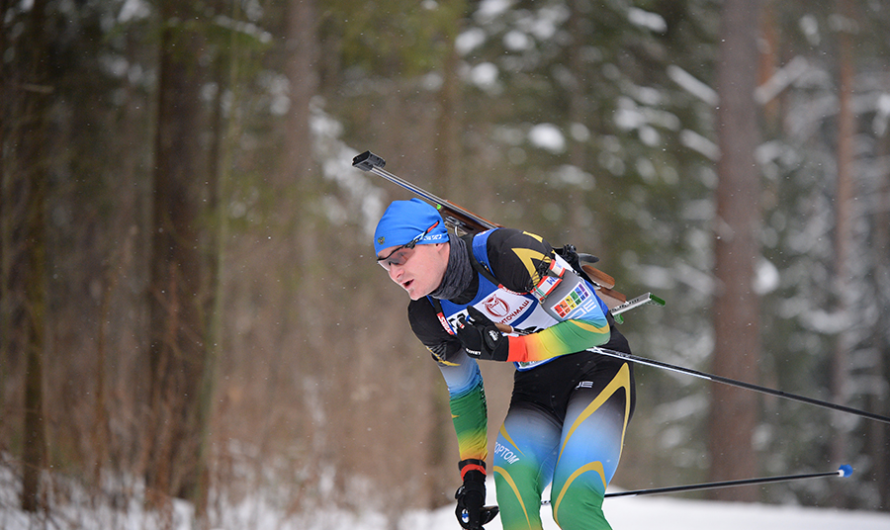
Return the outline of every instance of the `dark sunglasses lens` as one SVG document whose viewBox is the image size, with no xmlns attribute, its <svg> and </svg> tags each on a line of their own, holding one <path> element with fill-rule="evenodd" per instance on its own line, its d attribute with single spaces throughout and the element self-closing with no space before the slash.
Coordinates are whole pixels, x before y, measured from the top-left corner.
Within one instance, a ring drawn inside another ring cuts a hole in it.
<svg viewBox="0 0 890 530">
<path fill-rule="evenodd" d="M 389 270 L 394 265 L 399 266 L 404 264 L 413 253 L 412 250 L 415 246 L 412 242 L 408 244 L 398 247 L 390 254 L 384 257 L 378 257 L 377 261 L 385 270 Z"/>
</svg>

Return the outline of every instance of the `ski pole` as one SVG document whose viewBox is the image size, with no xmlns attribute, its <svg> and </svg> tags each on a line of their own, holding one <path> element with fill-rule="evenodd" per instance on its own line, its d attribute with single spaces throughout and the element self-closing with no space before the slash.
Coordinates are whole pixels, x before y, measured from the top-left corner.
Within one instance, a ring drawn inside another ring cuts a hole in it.
<svg viewBox="0 0 890 530">
<path fill-rule="evenodd" d="M 784 482 L 825 477 L 849 477 L 853 471 L 852 467 L 848 465 L 842 465 L 837 471 L 816 473 L 757 478 L 715 482 L 676 486 L 635 490 L 611 493 L 605 493 L 604 498 L 624 497 L 693 491 L 760 484 Z M 541 505 L 550 505 L 551 500 L 543 500 Z"/>
<path fill-rule="evenodd" d="M 635 363 L 664 369 L 724 384 L 809 404 L 825 408 L 852 414 L 890 424 L 890 417 L 877 414 L 829 402 L 790 393 L 702 372 L 622 352 L 596 347 L 587 350 L 595 353 L 631 361 Z"/>
<path fill-rule="evenodd" d="M 737 387 L 825 408 L 848 413 L 890 424 L 890 417 L 877 414 L 829 402 L 790 393 L 732 379 L 706 373 L 623 352 L 598 347 L 588 348 L 587 351 L 625 360 L 639 364 L 663 369 L 704 379 L 710 381 Z M 517 333 L 511 326 L 503 324 L 497 324 L 498 329 L 504 333 Z"/>
</svg>

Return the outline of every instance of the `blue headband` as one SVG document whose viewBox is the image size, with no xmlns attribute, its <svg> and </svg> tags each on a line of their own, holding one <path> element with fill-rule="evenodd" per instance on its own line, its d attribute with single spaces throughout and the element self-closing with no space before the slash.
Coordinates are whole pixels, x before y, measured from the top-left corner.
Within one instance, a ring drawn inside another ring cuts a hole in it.
<svg viewBox="0 0 890 530">
<path fill-rule="evenodd" d="M 431 244 L 449 242 L 449 237 L 443 220 L 435 207 L 417 198 L 413 198 L 408 201 L 395 201 L 391 203 L 378 223 L 374 235 L 374 242 L 375 252 L 379 254 L 383 249 L 407 244 L 425 232 L 429 230 L 416 244 Z M 436 226 L 430 230 L 437 222 Z"/>
</svg>

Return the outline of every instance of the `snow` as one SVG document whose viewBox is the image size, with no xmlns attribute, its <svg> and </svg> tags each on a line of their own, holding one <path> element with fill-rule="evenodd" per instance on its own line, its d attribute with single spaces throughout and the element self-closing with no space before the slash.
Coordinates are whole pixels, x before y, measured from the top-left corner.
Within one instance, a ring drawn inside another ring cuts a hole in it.
<svg viewBox="0 0 890 530">
<path fill-rule="evenodd" d="M 681 500 L 653 497 L 649 498 L 615 499 L 607 502 L 605 512 L 614 528 L 657 528 L 661 530 L 739 530 L 743 529 L 822 530 L 855 529 L 860 530 L 890 530 L 890 515 L 865 512 L 848 512 L 837 510 L 783 506 Z"/>
<path fill-rule="evenodd" d="M 633 7 L 628 10 L 628 19 L 631 23 L 658 33 L 664 33 L 667 29 L 667 23 L 660 15 L 637 8 Z"/>
<path fill-rule="evenodd" d="M 516 30 L 511 30 L 504 35 L 503 40 L 504 46 L 510 51 L 516 52 L 531 49 L 534 44 L 531 38 L 526 33 Z"/>
<path fill-rule="evenodd" d="M 886 132 L 888 124 L 888 117 L 890 117 L 890 94 L 883 93 L 878 98 L 876 105 L 877 110 L 873 122 L 873 129 L 876 136 L 883 136 L 884 132 Z"/>
<path fill-rule="evenodd" d="M 755 100 L 762 105 L 768 103 L 776 97 L 784 90 L 805 73 L 809 66 L 805 58 L 797 56 L 786 65 L 780 69 L 768 80 L 758 87 L 755 91 Z"/>
<path fill-rule="evenodd" d="M 719 99 L 717 92 L 708 85 L 701 81 L 685 70 L 678 66 L 674 65 L 670 65 L 667 69 L 668 76 L 676 83 L 690 93 L 709 105 L 714 106 L 718 105 Z"/>
<path fill-rule="evenodd" d="M 483 20 L 489 20 L 503 15 L 514 3 L 510 0 L 483 0 L 479 4 L 479 8 L 476 12 L 476 16 Z"/>
<path fill-rule="evenodd" d="M 719 160 L 720 156 L 720 151 L 717 145 L 703 136 L 689 129 L 684 129 L 680 134 L 680 140 L 683 145 L 702 154 L 713 161 Z"/>
<path fill-rule="evenodd" d="M 780 286 L 780 274 L 775 265 L 765 258 L 761 258 L 758 263 L 756 269 L 756 274 L 753 289 L 759 295 L 764 295 L 774 291 Z"/>
<path fill-rule="evenodd" d="M 459 55 L 464 56 L 480 46 L 484 43 L 486 39 L 485 32 L 478 28 L 471 28 L 459 34 L 455 40 L 455 47 Z"/>
<path fill-rule="evenodd" d="M 490 89 L 496 86 L 498 80 L 499 70 L 495 64 L 488 62 L 483 62 L 472 68 L 469 75 L 470 81 L 477 86 L 483 89 Z"/>
<path fill-rule="evenodd" d="M 528 134 L 529 141 L 535 146 L 555 154 L 559 154 L 565 150 L 566 141 L 562 133 L 556 125 L 549 123 L 543 123 L 535 125 L 531 128 Z"/>
<path fill-rule="evenodd" d="M 615 530 L 631 529 L 688 530 L 832 530 L 845 529 L 868 530 L 890 530 L 890 514 L 875 512 L 858 512 L 808 507 L 718 502 L 678 499 L 665 496 L 640 496 L 607 499 L 604 505 L 606 516 Z M 259 497 L 251 497 L 235 506 L 217 506 L 211 521 L 212 530 L 234 530 L 244 528 L 259 530 L 459 530 L 452 505 L 429 511 L 424 510 L 408 511 L 396 522 L 386 515 L 373 510 L 359 511 L 324 509 L 308 514 L 285 514 L 280 507 Z M 16 509 L 15 495 L 9 489 L 9 481 L 3 479 L 0 491 L 0 528 L 7 530 L 27 530 L 40 527 L 49 517 L 57 528 L 88 528 L 97 530 L 138 529 L 152 530 L 163 528 L 186 530 L 191 529 L 192 509 L 186 502 L 176 501 L 170 518 L 144 512 L 138 500 L 131 500 L 126 510 L 114 511 L 108 508 L 93 509 L 89 500 L 82 494 L 73 494 L 67 504 L 53 509 L 50 515 L 30 516 Z M 542 511 L 545 530 L 558 530 L 546 506 Z M 489 479 L 487 504 L 496 504 L 493 482 Z M 487 526 L 488 530 L 499 530 L 501 526 L 499 517 Z"/>
<path fill-rule="evenodd" d="M 133 20 L 141 20 L 151 15 L 151 9 L 148 3 L 143 0 L 124 0 L 122 7 L 118 16 L 118 22 L 124 23 Z"/>
</svg>

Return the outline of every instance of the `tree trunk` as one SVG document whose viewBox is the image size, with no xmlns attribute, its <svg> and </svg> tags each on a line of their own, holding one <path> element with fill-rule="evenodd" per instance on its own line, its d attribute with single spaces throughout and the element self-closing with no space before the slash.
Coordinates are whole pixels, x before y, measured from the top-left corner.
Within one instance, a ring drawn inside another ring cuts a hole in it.
<svg viewBox="0 0 890 530">
<path fill-rule="evenodd" d="M 446 50 L 444 59 L 441 66 L 442 84 L 437 97 L 439 112 L 437 117 L 435 145 L 435 175 L 437 180 L 442 183 L 450 197 L 465 190 L 468 183 L 463 182 L 461 167 L 462 157 L 460 127 L 460 108 L 461 82 L 457 70 L 460 62 L 460 58 L 454 44 L 459 28 L 459 18 L 456 14 L 456 19 L 451 27 L 443 29 L 442 39 Z M 462 13 L 464 0 L 453 0 L 449 6 L 451 12 Z"/>
<path fill-rule="evenodd" d="M 11 273 L 21 279 L 24 295 L 22 316 L 24 333 L 13 354 L 21 352 L 25 360 L 24 419 L 22 464 L 24 468 L 21 498 L 23 511 L 36 512 L 40 506 L 40 475 L 45 465 L 46 451 L 43 375 L 46 297 L 46 212 L 48 177 L 48 165 L 47 128 L 51 89 L 46 86 L 47 78 L 48 44 L 45 29 L 45 0 L 36 0 L 31 8 L 26 25 L 27 37 L 21 40 L 27 45 L 20 48 L 24 56 L 20 64 L 24 75 L 13 89 L 20 92 L 21 120 L 16 130 L 17 158 L 11 178 L 13 187 L 26 195 L 12 198 L 23 203 L 25 208 L 22 224 L 21 255 Z"/>
<path fill-rule="evenodd" d="M 288 271 L 299 274 L 296 283 L 306 282 L 305 287 L 311 291 L 312 287 L 306 280 L 305 272 L 311 268 L 311 262 L 317 254 L 315 226 L 316 204 L 319 199 L 321 175 L 313 154 L 313 140 L 310 124 L 310 103 L 319 90 L 319 66 L 318 17 L 315 0 L 291 0 L 287 7 L 287 26 L 286 45 L 288 53 L 284 67 L 289 85 L 290 107 L 285 123 L 284 154 L 278 176 L 273 185 L 281 200 L 282 222 L 295 238 L 286 251 L 292 254 L 284 257 Z M 307 307 L 300 307 L 296 325 L 318 326 L 317 312 Z"/>
<path fill-rule="evenodd" d="M 289 287 L 278 290 L 273 304 L 280 313 L 279 335 L 276 341 L 285 344 L 296 338 L 303 338 L 297 342 L 300 369 L 294 386 L 299 388 L 304 381 L 320 374 L 324 361 L 315 354 L 330 345 L 321 344 L 322 317 L 318 307 L 323 296 L 317 282 L 313 281 L 313 273 L 322 253 L 316 251 L 319 239 L 318 210 L 322 178 L 320 167 L 316 162 L 314 140 L 311 130 L 311 101 L 319 92 L 319 17 L 316 0 L 289 0 L 282 10 L 285 22 L 283 69 L 288 82 L 289 107 L 283 123 L 282 146 L 278 167 L 270 180 L 274 203 L 274 230 L 284 241 L 269 246 L 269 254 L 275 261 L 267 264 Z M 277 424 L 275 412 L 287 387 L 290 374 L 282 373 L 281 366 L 287 366 L 286 353 L 278 349 L 272 355 L 266 367 L 266 384 L 262 392 L 262 406 L 269 412 L 260 424 L 255 438 L 260 451 L 266 452 L 274 440 Z M 294 414 L 299 420 L 292 429 L 301 439 L 322 440 L 314 423 L 312 404 L 302 401 L 290 405 L 300 409 Z M 305 471 L 315 477 L 319 472 L 319 458 L 307 460 Z M 260 477 L 262 462 L 258 461 L 256 471 Z"/>
<path fill-rule="evenodd" d="M 210 483 L 210 425 L 215 410 L 213 397 L 216 387 L 218 359 L 222 341 L 221 325 L 222 311 L 221 277 L 224 259 L 223 245 L 226 233 L 226 213 L 223 200 L 223 188 L 230 161 L 224 153 L 229 152 L 226 145 L 228 121 L 224 116 L 225 96 L 232 83 L 234 58 L 237 48 L 234 31 L 227 46 L 222 46 L 216 50 L 212 76 L 217 89 L 209 125 L 210 142 L 208 159 L 206 217 L 210 222 L 206 230 L 206 242 L 203 249 L 204 285 L 205 291 L 202 310 L 205 340 L 204 367 L 201 377 L 197 408 L 196 430 L 198 437 L 198 454 L 195 473 L 196 482 L 189 496 L 193 503 L 200 528 L 206 528 L 209 523 L 207 517 Z M 226 0 L 216 0 L 215 7 L 219 13 L 225 13 Z M 232 20 L 238 20 L 239 13 L 238 2 L 232 2 Z"/>
<path fill-rule="evenodd" d="M 7 174 L 6 167 L 7 160 L 5 156 L 10 118 L 10 111 L 12 107 L 10 100 L 12 96 L 9 79 L 8 68 L 5 61 L 0 61 L 0 451 L 4 451 L 6 414 L 5 405 L 5 391 L 7 367 L 11 341 L 10 336 L 11 327 L 10 310 L 11 306 L 9 302 L 8 263 L 11 248 L 8 231 L 9 221 L 7 217 L 11 206 L 8 202 Z M 0 38 L 0 57 L 5 56 L 6 44 L 6 38 Z M 9 0 L 0 0 L 0 12 L 5 13 L 8 6 Z"/>
<path fill-rule="evenodd" d="M 759 255 L 760 182 L 754 154 L 758 139 L 757 108 L 753 97 L 757 78 L 758 52 L 756 44 L 759 8 L 759 0 L 728 0 L 724 3 L 720 34 L 723 38 L 717 70 L 720 105 L 717 112 L 719 146 L 721 157 L 717 167 L 719 179 L 716 195 L 715 242 L 715 274 L 717 287 L 714 295 L 713 316 L 715 339 L 713 373 L 753 383 L 758 381 L 760 344 L 759 335 L 759 298 L 753 291 L 755 268 Z M 758 400 L 754 392 L 723 385 L 715 385 L 712 390 L 709 432 L 709 446 L 711 461 L 710 480 L 717 481 L 742 478 L 757 473 L 757 459 L 752 443 L 752 436 L 758 421 Z M 752 501 L 757 499 L 758 490 L 750 488 L 715 489 L 714 497 L 721 500 Z"/>
<path fill-rule="evenodd" d="M 151 272 L 149 291 L 150 323 L 149 355 L 151 386 L 151 419 L 146 437 L 149 450 L 148 468 L 146 474 L 150 504 L 159 505 L 165 501 L 165 496 L 194 497 L 198 481 L 200 437 L 202 431 L 199 398 L 206 358 L 205 319 L 206 296 L 212 296 L 202 284 L 202 233 L 199 227 L 202 185 L 208 181 L 206 158 L 198 140 L 204 130 L 201 112 L 200 92 L 203 76 L 197 60 L 202 48 L 202 38 L 180 21 L 198 19 L 188 11 L 188 3 L 166 0 L 161 5 L 162 25 L 158 117 L 156 134 Z"/>
</svg>

